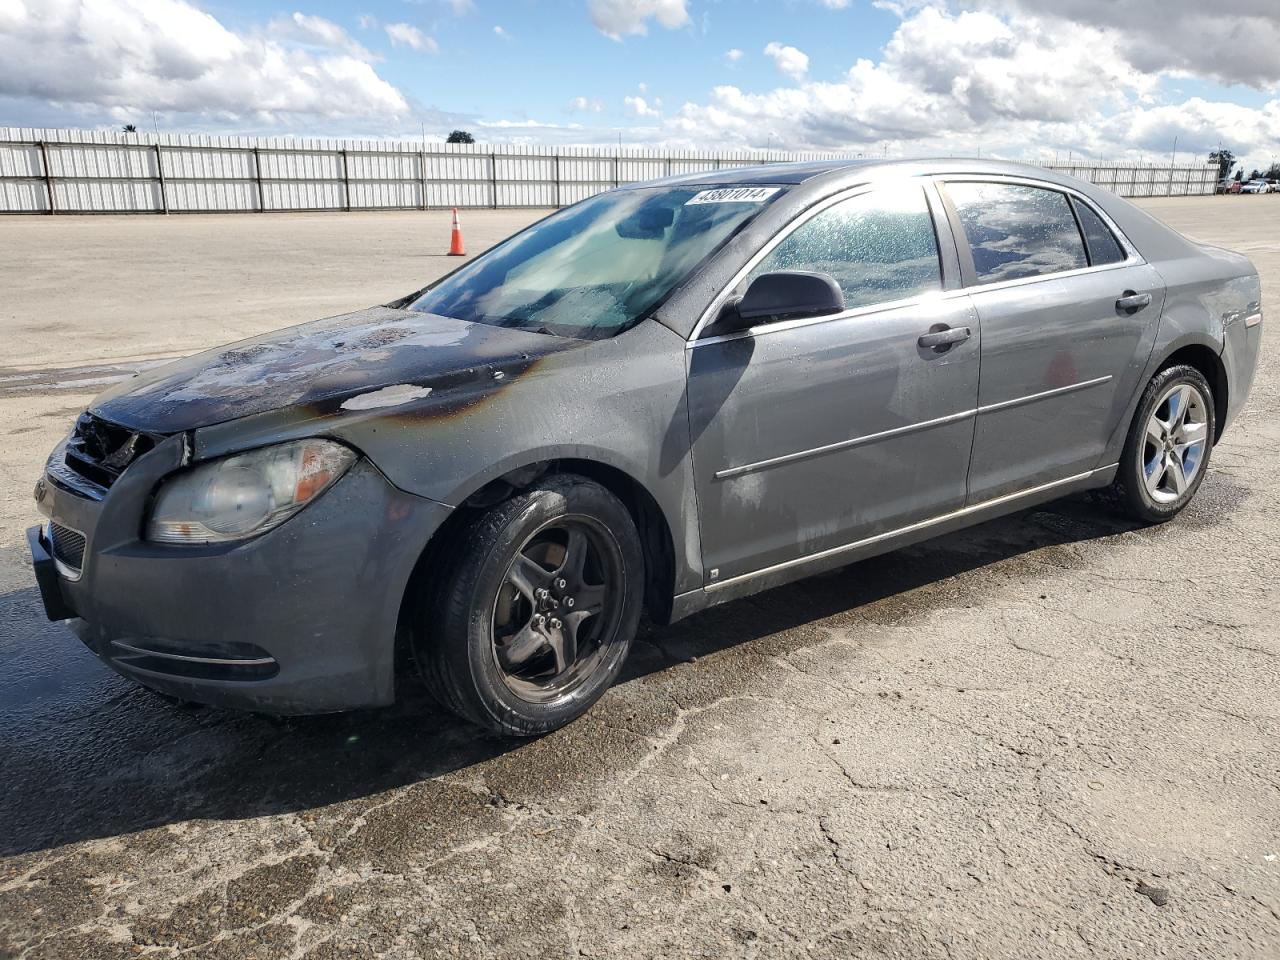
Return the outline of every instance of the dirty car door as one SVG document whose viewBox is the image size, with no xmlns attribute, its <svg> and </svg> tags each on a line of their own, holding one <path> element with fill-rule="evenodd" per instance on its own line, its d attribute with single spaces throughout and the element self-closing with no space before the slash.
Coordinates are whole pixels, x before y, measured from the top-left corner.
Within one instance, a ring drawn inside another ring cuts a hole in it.
<svg viewBox="0 0 1280 960">
<path fill-rule="evenodd" d="M 938 240 L 924 190 L 917 181 L 838 200 L 807 214 L 764 251 L 734 287 L 739 294 L 756 275 L 777 270 L 815 270 L 835 277 L 845 294 L 846 310 L 837 316 L 773 323 L 742 333 L 696 339 L 690 344 L 688 397 L 704 565 L 710 582 L 718 582 L 871 536 L 959 507 L 964 503 L 978 385 L 979 329 L 966 297 L 943 294 Z M 921 335 L 952 329 L 954 343 L 938 347 L 920 344 Z"/>
<path fill-rule="evenodd" d="M 945 190 L 967 242 L 961 246 L 961 263 L 983 330 L 981 391 L 969 483 L 971 504 L 1081 474 L 1095 468 L 1136 389 L 1152 347 L 1164 297 L 1164 284 L 1158 273 L 1123 243 L 1091 206 L 1072 194 L 1032 184 L 968 181 L 947 183 Z"/>
</svg>

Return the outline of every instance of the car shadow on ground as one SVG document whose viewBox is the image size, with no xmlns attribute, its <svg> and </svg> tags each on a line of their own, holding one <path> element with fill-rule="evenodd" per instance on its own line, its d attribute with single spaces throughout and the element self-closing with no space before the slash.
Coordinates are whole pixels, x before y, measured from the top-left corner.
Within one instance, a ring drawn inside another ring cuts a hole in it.
<svg viewBox="0 0 1280 960">
<path fill-rule="evenodd" d="M 444 775 L 520 749 L 525 742 L 486 735 L 438 710 L 414 680 L 403 682 L 400 702 L 387 709 L 320 717 L 282 719 L 211 709 L 191 709 L 160 698 L 109 672 L 60 625 L 45 622 L 33 588 L 0 595 L 0 766 L 7 784 L 0 796 L 0 857 L 196 819 L 240 819 L 312 809 Z M 899 621 L 954 599 L 955 591 L 917 589 L 1038 550 L 1037 560 L 1070 564 L 1070 544 L 1116 535 L 1134 527 L 1085 497 L 1074 497 L 719 607 L 670 627 L 643 626 L 639 642 L 619 681 L 624 684 L 684 662 L 852 610 L 873 622 Z"/>
</svg>

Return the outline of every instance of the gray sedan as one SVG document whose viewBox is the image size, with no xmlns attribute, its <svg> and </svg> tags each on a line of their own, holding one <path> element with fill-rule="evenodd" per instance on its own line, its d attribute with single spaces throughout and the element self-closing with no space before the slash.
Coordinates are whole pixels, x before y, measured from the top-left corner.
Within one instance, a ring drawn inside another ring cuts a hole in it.
<svg viewBox="0 0 1280 960">
<path fill-rule="evenodd" d="M 115 670 L 179 699 L 283 713 L 334 711 L 391 702 L 399 666 L 415 663 L 436 697 L 464 717 L 503 734 L 538 735 L 576 718 L 606 691 L 624 663 L 642 611 L 665 624 L 716 604 L 1077 491 L 1098 489 L 1140 522 L 1163 523 L 1184 508 L 1203 481 L 1213 448 L 1248 396 L 1261 336 L 1260 280 L 1245 256 L 1191 242 L 1107 191 L 1042 170 L 999 162 L 953 160 L 785 165 L 729 170 L 616 189 L 550 215 L 429 287 L 388 305 L 280 331 L 149 371 L 99 396 L 51 455 L 36 494 L 47 523 L 28 532 L 45 606 Z"/>
</svg>

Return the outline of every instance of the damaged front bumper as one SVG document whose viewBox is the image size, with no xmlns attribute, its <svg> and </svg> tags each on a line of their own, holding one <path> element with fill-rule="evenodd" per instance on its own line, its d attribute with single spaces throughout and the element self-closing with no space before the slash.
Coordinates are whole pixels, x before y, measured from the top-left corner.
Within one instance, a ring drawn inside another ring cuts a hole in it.
<svg viewBox="0 0 1280 960">
<path fill-rule="evenodd" d="M 328 712 L 389 703 L 394 699 L 395 635 L 406 586 L 425 544 L 451 511 L 448 506 L 398 490 L 368 460 L 361 458 L 335 485 L 282 525 L 250 541 L 212 546 L 169 546 L 141 540 L 150 496 L 162 478 L 182 463 L 181 437 L 172 437 L 136 461 L 98 496 L 59 481 L 57 450 L 36 495 L 49 524 L 27 531 L 33 566 L 49 619 L 66 621 L 88 647 L 113 669 L 154 689 L 185 700 L 283 714 Z"/>
</svg>

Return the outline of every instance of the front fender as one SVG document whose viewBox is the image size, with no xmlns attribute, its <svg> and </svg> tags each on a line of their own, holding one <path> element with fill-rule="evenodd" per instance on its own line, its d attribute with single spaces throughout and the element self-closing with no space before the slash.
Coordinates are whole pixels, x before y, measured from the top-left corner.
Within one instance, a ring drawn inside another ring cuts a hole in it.
<svg viewBox="0 0 1280 960">
<path fill-rule="evenodd" d="M 309 408 L 289 408 L 198 431 L 195 454 L 201 459 L 250 446 L 310 435 L 331 436 L 360 450 L 398 489 L 455 507 L 487 483 L 524 466 L 557 459 L 580 459 L 602 464 L 625 474 L 649 493 L 667 521 L 676 557 L 676 589 L 682 590 L 701 585 L 701 562 L 685 396 L 684 341 L 662 325 L 650 320 L 616 337 L 545 355 L 526 366 L 503 369 L 478 367 L 459 375 L 455 385 L 433 382 L 425 397 L 403 390 L 404 402 L 355 409 L 339 404 Z"/>
</svg>

